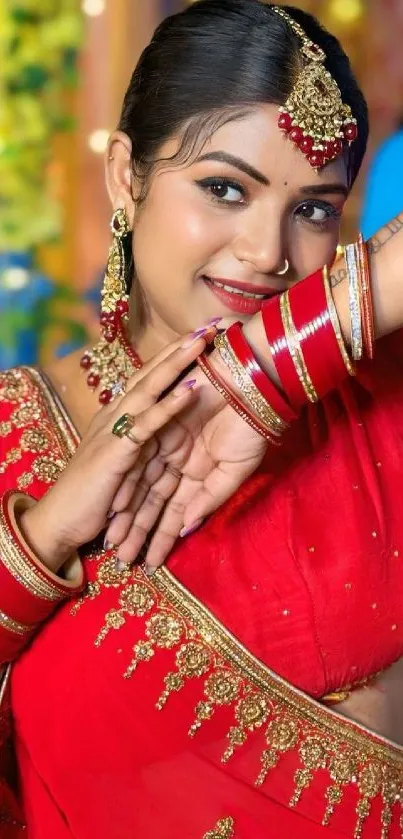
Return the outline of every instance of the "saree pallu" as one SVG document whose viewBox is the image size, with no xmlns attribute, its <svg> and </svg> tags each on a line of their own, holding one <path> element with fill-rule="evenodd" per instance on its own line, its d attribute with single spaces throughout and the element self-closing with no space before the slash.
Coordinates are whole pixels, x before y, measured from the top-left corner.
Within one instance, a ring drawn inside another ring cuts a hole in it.
<svg viewBox="0 0 403 839">
<path fill-rule="evenodd" d="M 272 839 L 294 835 L 304 839 L 348 836 L 366 839 L 402 837 L 403 821 L 400 797 L 403 786 L 403 750 L 342 717 L 298 691 L 255 659 L 165 568 L 150 581 L 139 568 L 119 580 L 112 554 L 89 561 L 90 593 L 72 609 L 65 606 L 37 638 L 32 647 L 14 667 L 12 700 L 29 839 L 158 839 Z M 32 686 L 27 707 L 26 685 Z M 95 643 L 88 645 L 89 631 Z"/>
<path fill-rule="evenodd" d="M 403 460 L 402 368 L 396 363 L 383 369 L 386 375 L 350 386 L 313 412 L 298 432 L 300 452 L 270 456 L 270 470 L 257 475 L 195 535 L 175 551 L 168 566 L 149 581 L 138 568 L 119 575 L 113 555 L 94 549 L 84 557 L 89 581 L 87 595 L 73 606 L 64 605 L 42 629 L 12 669 L 10 700 L 27 839 L 213 839 L 272 839 L 280 837 L 402 837 L 403 749 L 344 719 L 312 698 L 344 686 L 353 672 L 357 682 L 391 663 L 403 654 L 403 577 L 400 557 L 403 545 L 403 498 L 400 489 Z M 53 484 L 75 450 L 79 439 L 57 396 L 39 371 L 22 370 L 0 375 L 1 491 L 16 488 L 38 498 Z M 0 799 L 5 820 L 11 802 Z M 14 839 L 7 823 L 0 835 Z M 374 386 L 379 402 L 370 395 Z"/>
</svg>

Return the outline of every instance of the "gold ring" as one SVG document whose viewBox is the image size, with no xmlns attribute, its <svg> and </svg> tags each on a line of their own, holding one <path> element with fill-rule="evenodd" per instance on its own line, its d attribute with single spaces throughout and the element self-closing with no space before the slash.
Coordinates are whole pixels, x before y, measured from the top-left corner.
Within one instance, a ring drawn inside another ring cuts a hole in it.
<svg viewBox="0 0 403 839">
<path fill-rule="evenodd" d="M 125 412 L 114 424 L 112 430 L 112 434 L 121 438 L 126 435 L 129 430 L 134 426 L 135 418 L 131 415 Z"/>
<path fill-rule="evenodd" d="M 133 426 L 131 426 L 125 431 L 123 436 L 127 437 L 131 442 L 140 447 L 143 445 L 144 441 L 140 441 L 136 436 L 133 431 Z"/>
</svg>

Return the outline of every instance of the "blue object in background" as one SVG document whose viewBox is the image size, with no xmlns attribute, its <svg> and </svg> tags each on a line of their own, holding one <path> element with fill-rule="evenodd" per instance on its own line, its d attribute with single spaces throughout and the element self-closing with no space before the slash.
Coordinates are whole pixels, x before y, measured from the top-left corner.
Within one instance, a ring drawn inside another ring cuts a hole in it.
<svg viewBox="0 0 403 839">
<path fill-rule="evenodd" d="M 66 334 L 66 344 L 58 349 L 60 354 L 67 350 L 75 349 L 83 344 L 87 338 L 85 327 L 67 317 L 57 316 L 53 310 L 54 300 L 66 304 L 77 303 L 78 297 L 75 291 L 67 287 L 54 283 L 35 266 L 33 255 L 29 252 L 11 252 L 0 252 L 0 370 L 23 364 L 31 365 L 37 363 L 40 348 L 47 330 L 53 326 L 60 326 Z"/>
<path fill-rule="evenodd" d="M 375 234 L 377 230 L 403 210 L 403 128 L 401 128 L 384 142 L 376 152 L 369 170 L 364 195 L 361 222 L 361 229 L 365 239 Z"/>
</svg>

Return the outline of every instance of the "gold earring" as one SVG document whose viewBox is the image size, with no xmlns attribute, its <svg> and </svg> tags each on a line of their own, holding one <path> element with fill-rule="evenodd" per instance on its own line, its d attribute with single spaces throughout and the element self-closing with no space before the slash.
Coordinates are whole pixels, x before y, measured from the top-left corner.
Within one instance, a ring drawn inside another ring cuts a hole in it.
<svg viewBox="0 0 403 839">
<path fill-rule="evenodd" d="M 124 391 L 125 383 L 141 365 L 141 361 L 125 335 L 129 309 L 129 297 L 126 287 L 126 269 L 123 239 L 131 230 L 125 209 L 119 209 L 113 214 L 111 225 L 113 240 L 110 250 L 101 294 L 102 298 L 100 321 L 101 325 L 101 338 L 95 346 L 85 352 L 80 361 L 80 366 L 87 374 L 87 384 L 93 390 L 99 389 L 99 402 L 104 406 Z"/>
<path fill-rule="evenodd" d="M 130 226 L 125 209 L 119 209 L 114 212 L 110 225 L 113 236 L 113 241 L 109 251 L 108 260 L 101 295 L 102 300 L 101 307 L 101 324 L 104 336 L 109 341 L 113 341 L 116 336 L 119 319 L 128 313 L 128 298 L 125 281 L 126 269 L 123 238 L 130 233 Z"/>
</svg>

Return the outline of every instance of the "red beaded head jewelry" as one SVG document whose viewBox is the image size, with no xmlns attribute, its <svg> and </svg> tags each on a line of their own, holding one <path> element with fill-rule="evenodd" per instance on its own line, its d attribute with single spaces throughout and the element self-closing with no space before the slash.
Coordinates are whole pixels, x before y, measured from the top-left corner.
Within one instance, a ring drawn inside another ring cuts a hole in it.
<svg viewBox="0 0 403 839">
<path fill-rule="evenodd" d="M 336 82 L 324 66 L 326 56 L 323 50 L 309 39 L 300 25 L 282 8 L 273 6 L 271 10 L 284 19 L 300 39 L 302 44 L 300 49 L 303 66 L 298 75 L 295 85 L 284 105 L 280 107 L 279 126 L 307 158 L 312 167 L 318 170 L 326 163 L 335 159 L 342 153 L 345 141 L 350 145 L 357 137 L 357 121 L 353 116 L 350 106 L 343 103 L 340 90 Z"/>
<path fill-rule="evenodd" d="M 87 383 L 92 390 L 100 389 L 99 400 L 100 404 L 107 404 L 124 391 L 125 383 L 135 370 L 141 367 L 141 361 L 127 339 L 125 333 L 125 325 L 128 319 L 129 305 L 129 297 L 126 286 L 124 245 L 123 238 L 131 233 L 125 209 L 119 209 L 113 214 L 111 225 L 113 240 L 110 250 L 101 295 L 102 299 L 100 320 L 102 337 L 95 347 L 85 352 L 80 363 L 83 370 L 88 372 Z"/>
</svg>

